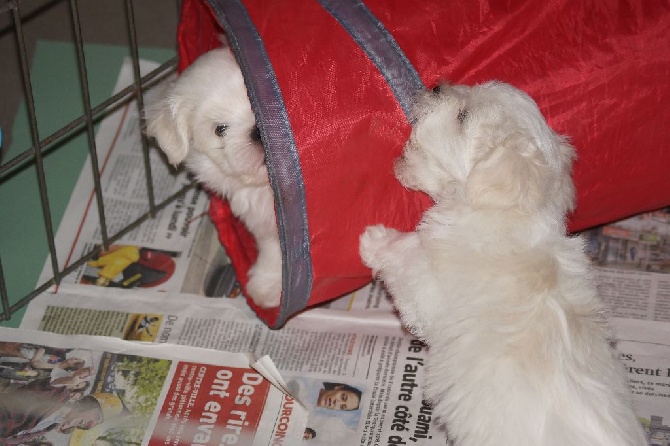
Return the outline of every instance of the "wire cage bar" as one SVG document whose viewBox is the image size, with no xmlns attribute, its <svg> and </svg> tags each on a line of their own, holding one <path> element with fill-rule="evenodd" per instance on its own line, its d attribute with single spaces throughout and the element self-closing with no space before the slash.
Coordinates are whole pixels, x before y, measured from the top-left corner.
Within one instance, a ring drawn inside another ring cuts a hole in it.
<svg viewBox="0 0 670 446">
<path fill-rule="evenodd" d="M 44 229 L 51 261 L 52 277 L 27 294 L 11 301 L 9 296 L 3 262 L 7 262 L 0 251 L 0 321 L 9 320 L 13 314 L 28 304 L 33 298 L 59 283 L 65 276 L 79 268 L 122 237 L 156 215 L 162 209 L 192 188 L 194 184 L 189 184 L 160 202 L 156 203 L 149 154 L 149 142 L 144 132 L 140 132 L 147 192 L 148 210 L 114 234 L 109 234 L 105 219 L 105 212 L 101 181 L 101 173 L 96 148 L 94 124 L 103 115 L 134 102 L 139 110 L 141 131 L 144 127 L 144 95 L 146 90 L 176 71 L 177 57 L 171 59 L 144 75 L 140 75 L 140 62 L 133 0 L 125 0 L 125 14 L 134 78 L 132 84 L 96 105 L 91 105 L 91 101 L 78 0 L 69 0 L 71 22 L 83 100 L 84 113 L 51 133 L 45 137 L 40 136 L 35 108 L 35 101 L 25 40 L 21 7 L 32 0 L 10 0 L 0 6 L 0 15 L 11 14 L 19 59 L 31 136 L 32 146 L 0 164 L 0 185 L 5 174 L 9 174 L 20 166 L 33 165 L 36 172 Z M 56 250 L 52 212 L 42 156 L 56 141 L 86 132 L 98 215 L 100 223 L 101 245 L 61 268 Z M 180 1 L 176 1 L 175 5 L 178 9 Z"/>
</svg>

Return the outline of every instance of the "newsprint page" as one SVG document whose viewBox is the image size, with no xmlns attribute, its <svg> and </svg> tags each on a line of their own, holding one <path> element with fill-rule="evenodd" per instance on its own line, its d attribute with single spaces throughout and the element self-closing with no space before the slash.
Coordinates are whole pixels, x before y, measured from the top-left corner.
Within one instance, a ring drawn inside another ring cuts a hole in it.
<svg viewBox="0 0 670 446">
<path fill-rule="evenodd" d="M 270 375 L 266 379 L 267 368 L 253 369 L 246 355 L 177 346 L 142 344 L 109 337 L 77 336 L 61 336 L 43 332 L 0 329 L 3 388 L 0 400 L 0 445 L 77 445 L 110 444 L 116 445 L 231 444 L 268 445 L 276 438 L 297 442 L 302 438 L 307 423 L 307 411 L 293 397 L 280 387 L 273 384 L 277 377 Z"/>
<path fill-rule="evenodd" d="M 273 422 L 248 423 L 220 400 L 203 412 L 188 411 L 192 437 L 176 436 L 181 426 L 168 429 L 165 445 L 226 445 L 220 432 L 215 435 L 206 427 L 212 417 L 255 431 L 258 439 L 274 429 L 283 415 L 290 415 L 284 438 L 270 437 L 267 445 L 449 445 L 448 433 L 437 422 L 422 396 L 426 347 L 402 328 L 383 287 L 374 282 L 353 293 L 295 317 L 279 330 L 269 330 L 247 306 L 230 264 L 206 216 L 207 196 L 195 187 L 148 224 L 124 236 L 119 242 L 31 303 L 20 326 L 33 336 L 42 336 L 39 345 L 68 336 L 90 335 L 96 341 L 85 349 L 96 350 L 100 339 L 121 343 L 128 352 L 140 349 L 190 355 L 189 362 L 210 364 L 217 355 L 242 354 L 271 385 L 266 389 L 280 389 L 271 407 L 280 411 Z M 637 413 L 655 446 L 670 446 L 670 213 L 666 210 L 643 215 L 584 233 L 602 297 L 611 308 L 618 351 L 628 374 Z M 143 205 L 139 199 L 144 178 L 139 166 L 139 135 L 131 123 L 138 117 L 132 106 L 104 120 L 97 135 L 98 147 L 107 151 L 102 181 L 105 192 L 107 218 L 114 224 L 126 223 Z M 57 236 L 59 259 L 76 258 L 99 243 L 97 212 L 91 211 L 92 183 L 85 166 Z M 201 398 L 207 388 L 199 375 L 201 368 L 172 367 L 158 403 L 164 415 L 184 416 L 190 397 Z M 161 183 L 165 197 L 189 180 L 184 173 L 167 167 L 158 150 L 152 150 L 155 181 Z M 230 377 L 205 374 L 229 382 L 223 392 L 256 400 L 261 384 L 244 383 L 245 371 Z M 99 428 L 84 441 L 60 440 L 49 443 L 82 445 L 155 444 L 149 437 L 130 443 L 120 443 Z M 9 393 L 36 382 L 30 375 L 40 368 L 11 366 L 13 375 L 1 381 Z M 114 393 L 130 411 L 136 390 L 118 383 Z M 95 384 L 75 391 L 84 397 L 108 390 Z M 119 89 L 133 77 L 129 66 L 123 65 L 119 79 Z M 302 428 L 298 440 L 289 436 L 289 430 Z M 114 380 L 132 381 L 117 370 Z M 48 260 L 40 283 L 50 277 Z M 287 401 L 294 401 L 293 412 L 284 412 Z M 304 408 L 307 414 L 303 425 L 297 408 Z M 146 374 L 154 373 L 148 364 Z"/>
</svg>

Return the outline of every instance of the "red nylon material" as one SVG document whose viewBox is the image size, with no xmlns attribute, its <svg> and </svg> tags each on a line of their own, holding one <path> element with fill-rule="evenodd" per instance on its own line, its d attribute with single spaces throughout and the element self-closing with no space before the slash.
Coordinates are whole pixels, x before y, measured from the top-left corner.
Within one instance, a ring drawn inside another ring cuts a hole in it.
<svg viewBox="0 0 670 446">
<path fill-rule="evenodd" d="M 577 190 L 577 209 L 570 219 L 570 229 L 575 231 L 670 204 L 670 151 L 665 147 L 670 139 L 670 112 L 660 102 L 669 97 L 670 61 L 670 17 L 667 2 L 656 0 L 622 1 L 610 0 L 519 2 L 485 0 L 466 2 L 368 0 L 364 2 L 391 33 L 428 87 L 440 80 L 470 84 L 496 79 L 511 83 L 532 95 L 555 131 L 569 135 L 579 154 L 573 171 Z M 297 143 L 305 185 L 314 279 L 309 305 L 317 304 L 363 285 L 371 277 L 358 258 L 358 236 L 366 225 L 378 223 L 410 231 L 430 202 L 422 194 L 406 192 L 392 176 L 392 161 L 400 154 L 410 127 L 378 71 L 335 20 L 313 0 L 278 2 L 271 0 L 243 0 L 262 39 L 277 76 Z M 181 70 L 201 54 L 217 45 L 220 29 L 201 0 L 184 0 L 179 33 Z M 230 213 L 226 203 L 213 196 L 210 213 L 243 285 L 256 253 L 251 236 Z M 262 318 L 271 326 L 278 312 L 257 310 Z"/>
</svg>

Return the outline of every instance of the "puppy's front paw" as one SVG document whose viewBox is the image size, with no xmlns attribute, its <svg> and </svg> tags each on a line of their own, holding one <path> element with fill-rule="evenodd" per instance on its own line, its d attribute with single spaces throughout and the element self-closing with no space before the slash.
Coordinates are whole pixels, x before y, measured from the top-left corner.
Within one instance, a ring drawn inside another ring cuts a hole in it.
<svg viewBox="0 0 670 446">
<path fill-rule="evenodd" d="M 273 274 L 267 271 L 263 271 L 254 265 L 249 271 L 249 279 L 246 288 L 248 294 L 255 304 L 262 308 L 272 308 L 280 305 L 282 284 L 281 283 L 281 273 L 277 274 Z"/>
<path fill-rule="evenodd" d="M 367 227 L 360 237 L 359 246 L 359 253 L 364 264 L 375 271 L 378 271 L 382 265 L 382 259 L 383 253 L 387 250 L 388 244 L 398 236 L 399 232 L 393 229 L 380 225 L 376 225 Z"/>
</svg>

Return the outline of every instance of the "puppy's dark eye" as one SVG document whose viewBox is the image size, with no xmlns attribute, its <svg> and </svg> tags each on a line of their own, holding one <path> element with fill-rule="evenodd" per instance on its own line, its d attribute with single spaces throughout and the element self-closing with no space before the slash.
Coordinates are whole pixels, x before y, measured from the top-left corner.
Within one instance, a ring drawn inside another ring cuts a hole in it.
<svg viewBox="0 0 670 446">
<path fill-rule="evenodd" d="M 215 130 L 215 134 L 219 137 L 223 137 L 225 134 L 228 128 L 229 127 L 225 124 L 220 124 L 216 126 Z"/>
<path fill-rule="evenodd" d="M 468 110 L 466 109 L 460 109 L 457 116 L 458 121 L 462 124 L 463 124 L 468 114 Z"/>
<path fill-rule="evenodd" d="M 433 88 L 432 91 L 435 94 L 439 94 L 441 91 L 442 90 L 441 85 L 438 84 L 438 85 Z"/>
</svg>

